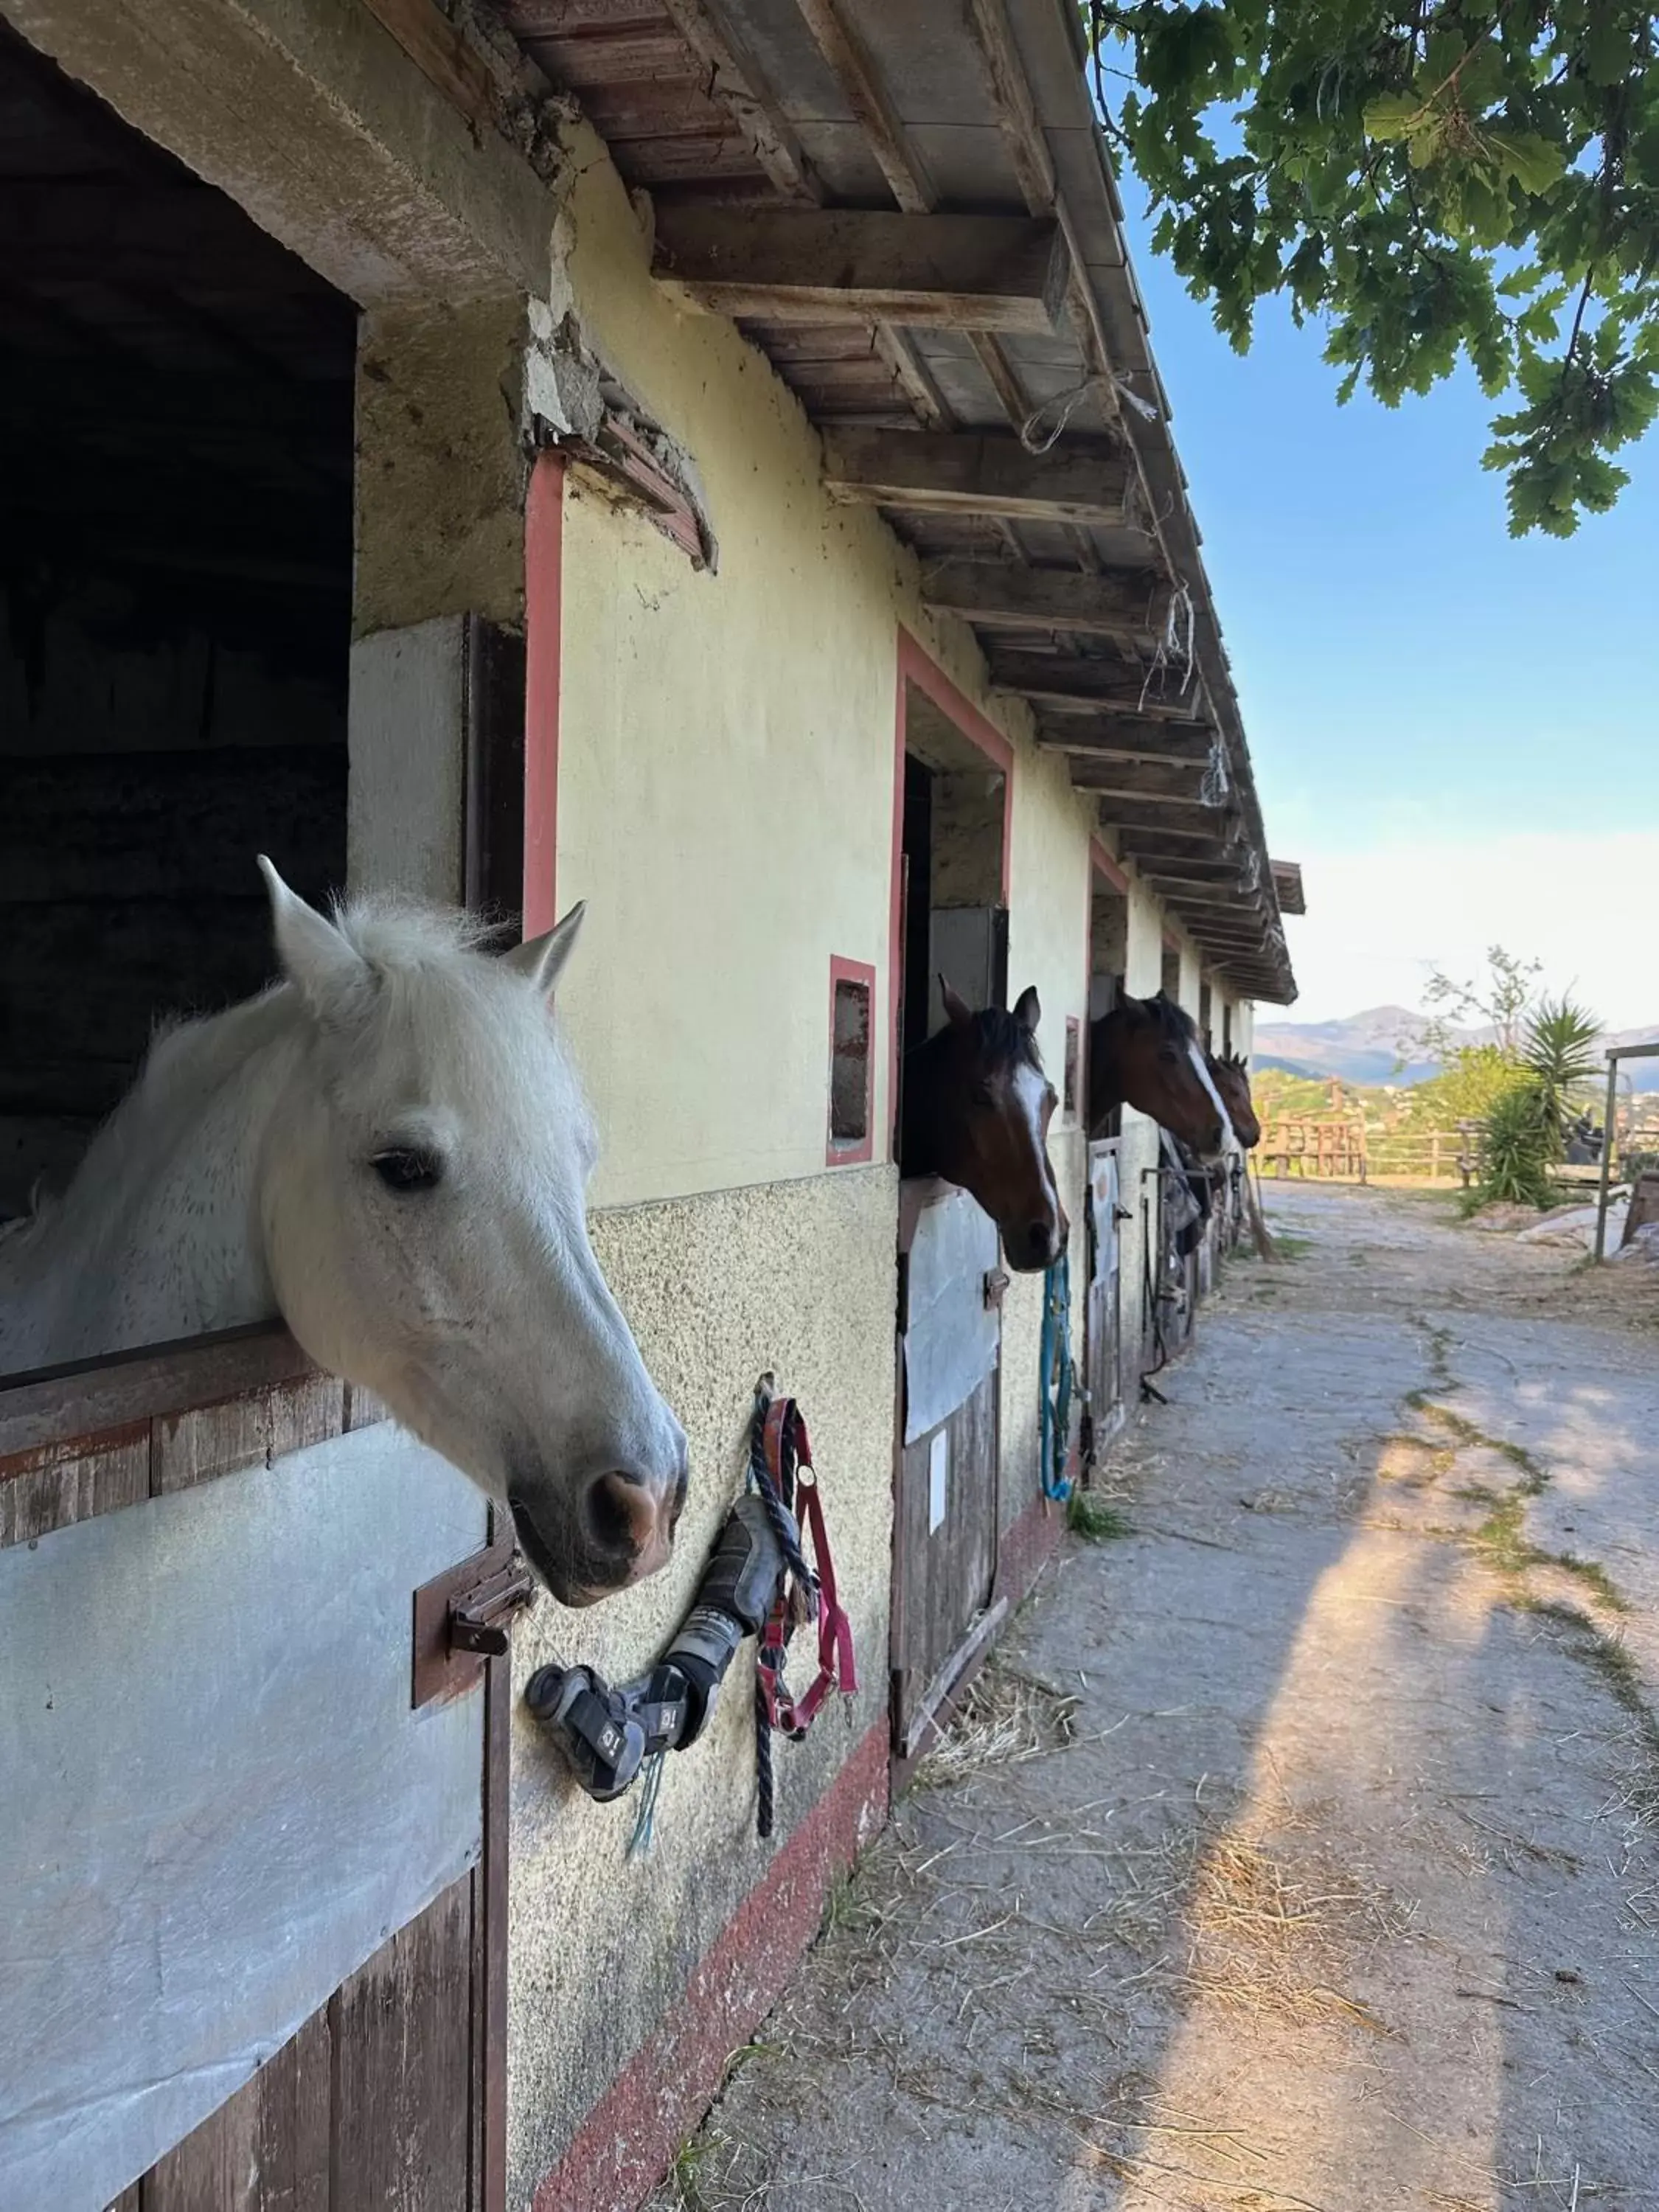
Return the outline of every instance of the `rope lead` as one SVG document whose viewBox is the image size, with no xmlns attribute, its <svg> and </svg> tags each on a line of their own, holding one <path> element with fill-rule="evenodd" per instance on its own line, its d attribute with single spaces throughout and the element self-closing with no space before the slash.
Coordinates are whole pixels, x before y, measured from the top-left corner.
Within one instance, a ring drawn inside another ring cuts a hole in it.
<svg viewBox="0 0 1659 2212">
<path fill-rule="evenodd" d="M 1040 1470 L 1043 1496 L 1056 1502 L 1066 1502 L 1072 1494 L 1072 1484 L 1065 1470 L 1074 1375 L 1070 1338 L 1069 1259 L 1064 1251 L 1045 1271 L 1043 1314 L 1041 1344 Z"/>
</svg>

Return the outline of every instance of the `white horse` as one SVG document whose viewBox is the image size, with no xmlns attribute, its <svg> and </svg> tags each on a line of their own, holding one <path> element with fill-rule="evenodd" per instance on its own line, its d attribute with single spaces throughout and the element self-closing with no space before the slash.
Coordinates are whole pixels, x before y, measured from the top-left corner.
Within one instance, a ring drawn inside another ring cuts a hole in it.
<svg viewBox="0 0 1659 2212">
<path fill-rule="evenodd" d="M 279 1316 L 318 1364 L 378 1394 L 398 1419 L 511 1510 L 521 1547 L 559 1599 L 584 1604 L 664 1565 L 686 1486 L 685 1437 L 653 1386 L 588 1243 L 583 1195 L 596 1151 L 593 1128 L 547 1003 L 580 930 L 580 906 L 548 934 L 498 959 L 483 955 L 462 917 L 366 900 L 325 918 L 294 894 L 262 858 L 283 981 L 254 1000 L 158 1035 L 137 1085 L 97 1136 L 63 1199 L 0 1235 L 0 1372 L 57 1364 Z"/>
</svg>

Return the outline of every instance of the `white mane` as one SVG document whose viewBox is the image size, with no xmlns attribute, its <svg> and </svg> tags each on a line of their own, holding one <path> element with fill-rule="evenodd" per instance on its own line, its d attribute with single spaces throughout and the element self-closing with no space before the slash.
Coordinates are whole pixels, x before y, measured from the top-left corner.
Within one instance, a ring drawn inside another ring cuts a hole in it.
<svg viewBox="0 0 1659 2212">
<path fill-rule="evenodd" d="M 133 1087 L 100 1126 L 63 1194 L 37 1191 L 27 1214 L 0 1223 L 0 1243 L 9 1258 L 62 1232 L 72 1233 L 80 1212 L 105 1205 L 112 1182 L 126 1175 L 137 1176 L 167 1156 L 182 1121 L 196 1115 L 255 1054 L 291 1033 L 301 1010 L 292 986 L 278 981 L 254 997 L 214 1015 L 161 1017 Z M 441 969 L 462 992 L 475 987 L 473 964 L 463 957 L 489 943 L 495 927 L 462 912 L 421 906 L 387 895 L 371 895 L 334 905 L 333 924 L 384 986 Z"/>
</svg>

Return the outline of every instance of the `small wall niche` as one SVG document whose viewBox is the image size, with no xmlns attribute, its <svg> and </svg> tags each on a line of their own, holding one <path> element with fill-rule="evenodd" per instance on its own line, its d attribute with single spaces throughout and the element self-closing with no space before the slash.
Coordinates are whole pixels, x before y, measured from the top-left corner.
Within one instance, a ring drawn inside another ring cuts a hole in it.
<svg viewBox="0 0 1659 2212">
<path fill-rule="evenodd" d="M 827 1159 L 830 1165 L 872 1159 L 873 1151 L 875 969 L 868 964 L 831 958 L 830 1087 Z"/>
</svg>

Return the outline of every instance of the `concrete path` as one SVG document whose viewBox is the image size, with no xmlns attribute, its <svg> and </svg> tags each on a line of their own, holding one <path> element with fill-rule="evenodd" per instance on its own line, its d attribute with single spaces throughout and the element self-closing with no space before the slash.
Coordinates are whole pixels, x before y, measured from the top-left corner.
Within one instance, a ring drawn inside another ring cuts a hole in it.
<svg viewBox="0 0 1659 2212">
<path fill-rule="evenodd" d="M 1206 2212 L 1656 2212 L 1659 2180 L 1659 1296 L 1644 1269 L 1573 1273 L 1569 1257 L 1453 1227 L 1444 1206 L 1407 1197 L 1269 1188 L 1269 1218 L 1293 1240 L 1285 1265 L 1236 1261 L 1191 1357 L 1167 1379 L 1171 1403 L 1133 1425 L 1110 1477 L 1127 1534 L 1069 1549 L 980 1683 L 969 1711 L 828 1915 L 823 1938 L 659 2202 L 690 2212 L 1146 2212 L 1169 2206 Z"/>
</svg>

